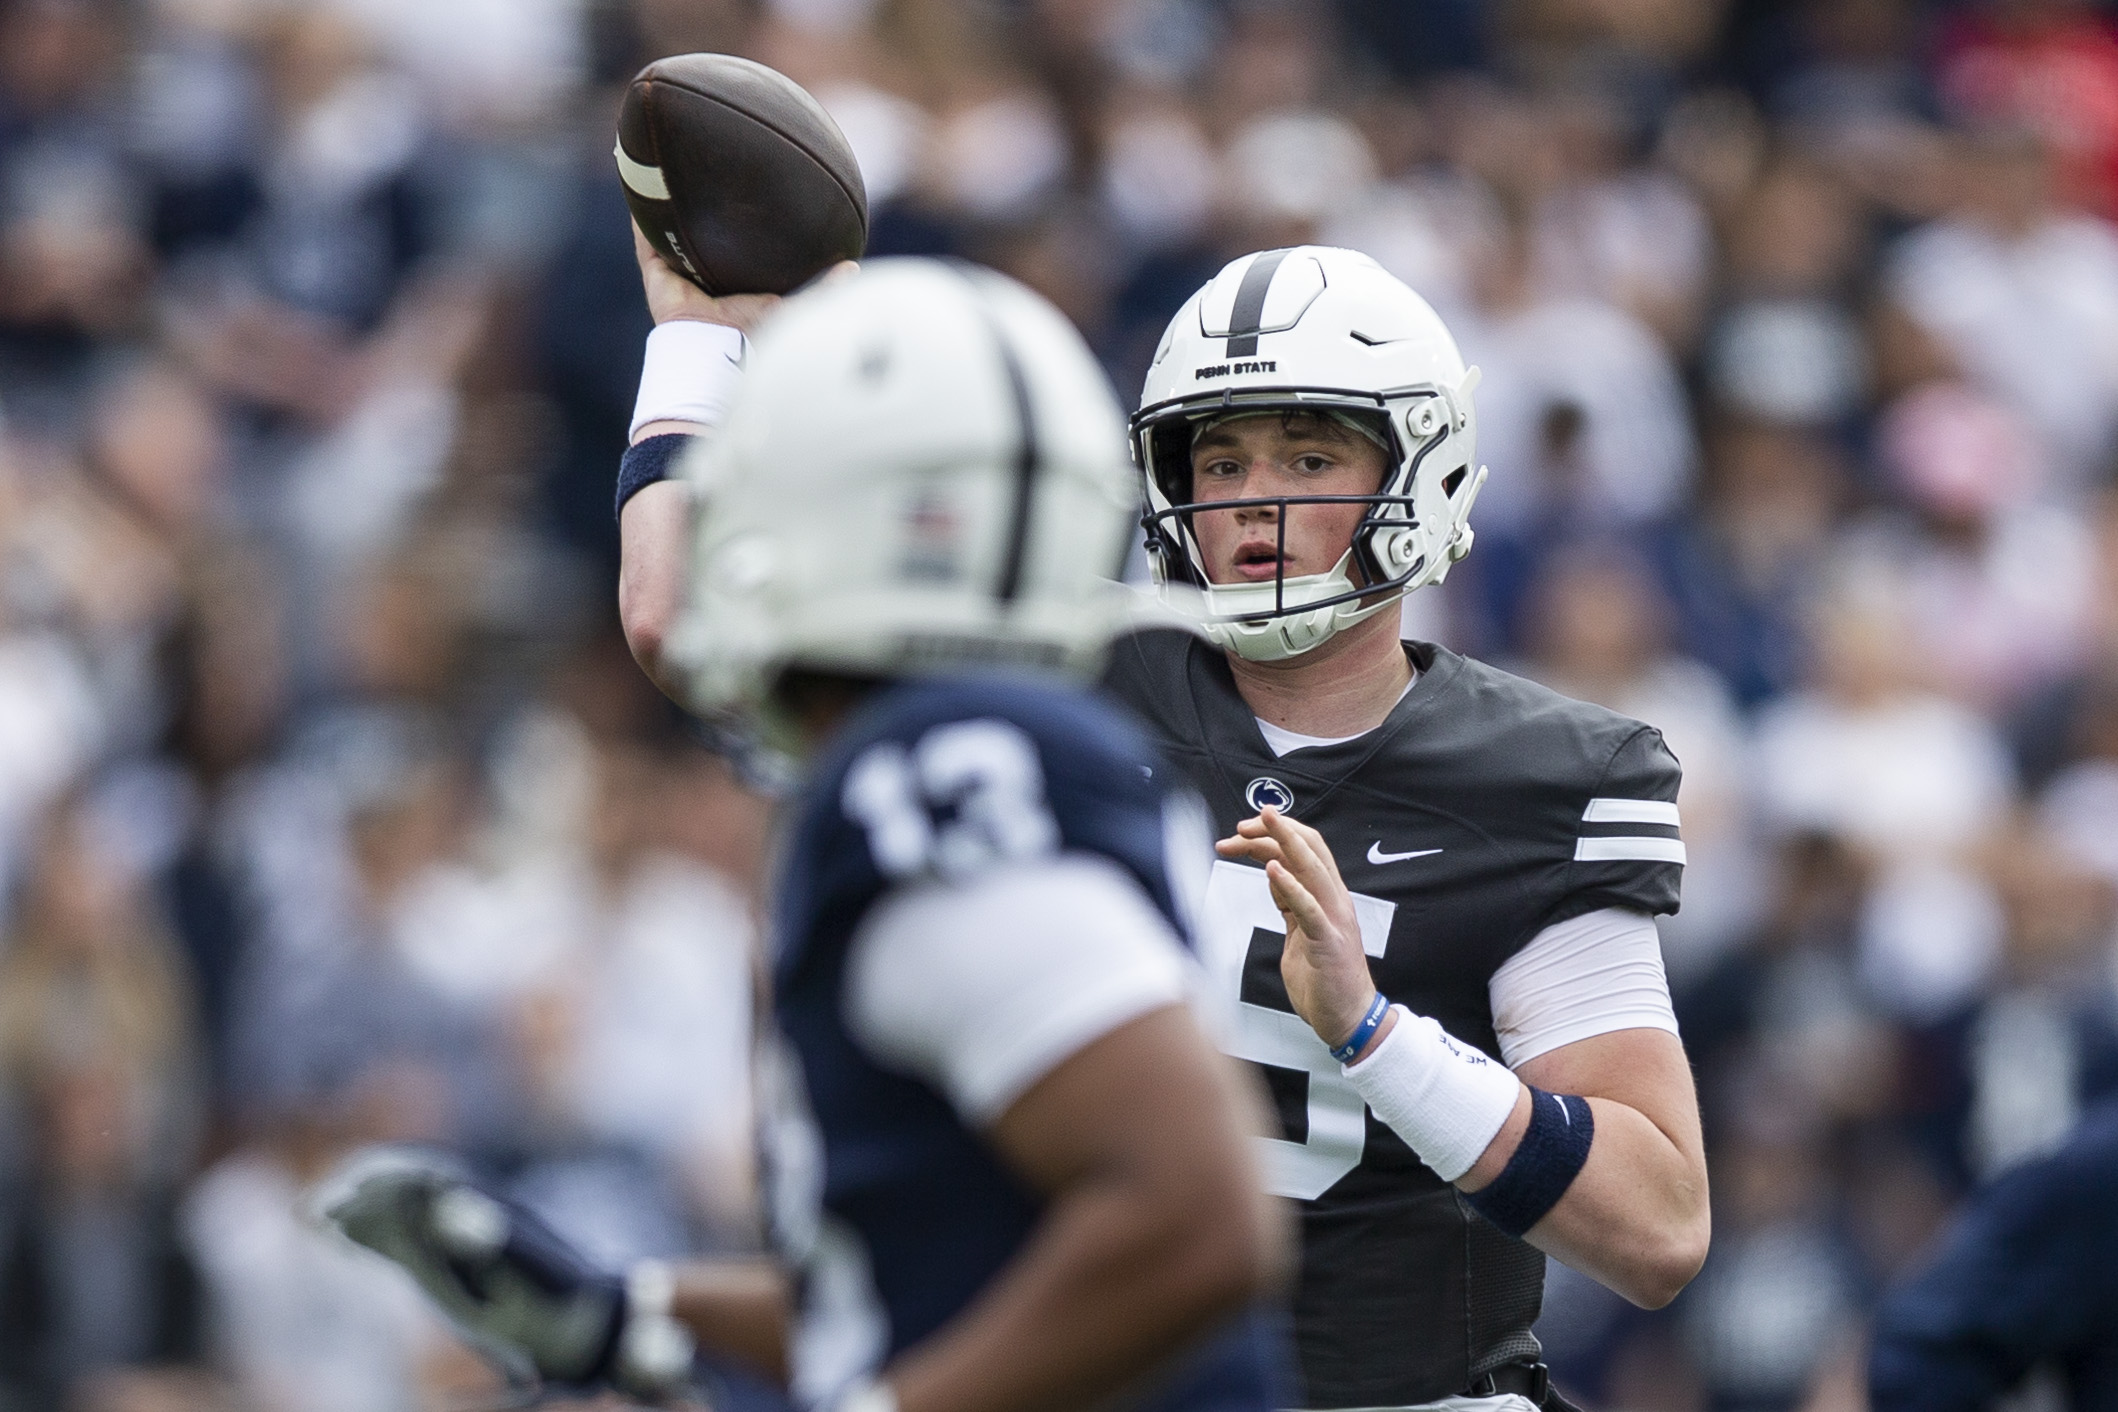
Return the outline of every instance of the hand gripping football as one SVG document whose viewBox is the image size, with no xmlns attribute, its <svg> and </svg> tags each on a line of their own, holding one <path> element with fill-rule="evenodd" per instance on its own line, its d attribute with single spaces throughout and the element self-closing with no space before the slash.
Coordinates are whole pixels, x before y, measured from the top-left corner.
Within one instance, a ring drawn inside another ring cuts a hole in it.
<svg viewBox="0 0 2118 1412">
<path fill-rule="evenodd" d="M 859 258 L 866 246 L 868 214 L 864 184 L 854 155 L 833 120 L 806 91 L 773 69 L 735 56 L 700 53 L 661 59 L 639 72 L 626 93 L 620 116 L 616 159 L 634 220 L 662 258 L 710 295 L 788 293 L 839 261 Z"/>
</svg>

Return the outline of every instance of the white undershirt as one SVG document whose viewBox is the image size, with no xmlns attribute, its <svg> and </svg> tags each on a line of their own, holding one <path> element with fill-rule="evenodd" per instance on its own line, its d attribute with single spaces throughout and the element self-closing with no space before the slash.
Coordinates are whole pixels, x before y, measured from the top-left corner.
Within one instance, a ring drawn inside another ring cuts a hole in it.
<svg viewBox="0 0 2118 1412">
<path fill-rule="evenodd" d="M 1545 928 L 1494 973 L 1487 988 L 1503 1062 L 1512 1068 L 1565 1045 L 1620 1030 L 1646 1028 L 1678 1033 L 1654 920 L 1641 912 L 1615 908 L 1598 910 Z"/>
<path fill-rule="evenodd" d="M 1195 970 L 1174 932 L 1135 879 L 1107 857 L 1070 854 L 989 871 L 963 883 L 926 882 L 893 893 L 871 910 L 852 940 L 842 1004 L 849 1032 L 873 1058 L 934 1084 L 969 1123 L 987 1126 L 1038 1080 L 1074 1054 L 1131 1019 L 1190 996 Z"/>
<path fill-rule="evenodd" d="M 1294 750 L 1343 744 L 1360 738 L 1381 725 L 1343 737 L 1321 737 L 1300 734 L 1269 723 L 1262 718 L 1255 718 L 1259 730 L 1265 741 L 1276 757 L 1283 757 Z M 1416 668 L 1397 700 L 1401 702 L 1417 681 L 1419 675 Z"/>
</svg>

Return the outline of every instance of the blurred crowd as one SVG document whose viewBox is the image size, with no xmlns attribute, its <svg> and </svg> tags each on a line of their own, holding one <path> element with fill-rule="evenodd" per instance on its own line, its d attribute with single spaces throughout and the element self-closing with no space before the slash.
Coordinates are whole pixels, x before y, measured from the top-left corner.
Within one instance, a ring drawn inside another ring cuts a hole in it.
<svg viewBox="0 0 2118 1412">
<path fill-rule="evenodd" d="M 841 123 L 867 176 L 875 253 L 960 253 L 1025 279 L 1077 321 L 1128 398 L 1172 309 L 1232 254 L 1311 239 L 1362 248 L 1429 297 L 1481 368 L 1478 548 L 1443 589 L 1407 601 L 1406 627 L 1659 725 L 1685 764 L 1686 900 L 1664 946 L 1709 1125 L 1716 1247 L 1699 1282 L 1654 1316 L 1555 1266 L 1541 1333 L 1564 1386 L 1592 1408 L 1858 1409 L 1863 1318 L 1971 1188 L 2058 1143 L 2118 1070 L 2118 18 L 2083 0 L 0 0 L 0 1412 L 411 1412 L 496 1391 L 394 1275 L 315 1233 L 297 1208 L 303 1186 L 355 1143 L 439 1140 L 467 1154 L 602 1259 L 740 1248 L 755 1240 L 745 1064 L 768 802 L 645 684 L 615 632 L 611 488 L 648 325 L 609 149 L 621 83 L 653 56 L 706 48 L 755 56 L 809 85 Z"/>
</svg>

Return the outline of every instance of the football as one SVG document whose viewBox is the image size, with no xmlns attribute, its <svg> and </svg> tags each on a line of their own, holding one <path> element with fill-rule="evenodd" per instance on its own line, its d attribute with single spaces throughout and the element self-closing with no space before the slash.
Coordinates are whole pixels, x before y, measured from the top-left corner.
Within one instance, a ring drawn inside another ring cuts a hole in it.
<svg viewBox="0 0 2118 1412">
<path fill-rule="evenodd" d="M 616 158 L 634 220 L 663 259 L 711 295 L 788 293 L 839 261 L 859 258 L 866 246 L 868 214 L 864 184 L 851 147 L 824 108 L 800 86 L 769 67 L 731 55 L 699 53 L 663 58 L 643 69 L 630 84 L 621 109 Z"/>
</svg>

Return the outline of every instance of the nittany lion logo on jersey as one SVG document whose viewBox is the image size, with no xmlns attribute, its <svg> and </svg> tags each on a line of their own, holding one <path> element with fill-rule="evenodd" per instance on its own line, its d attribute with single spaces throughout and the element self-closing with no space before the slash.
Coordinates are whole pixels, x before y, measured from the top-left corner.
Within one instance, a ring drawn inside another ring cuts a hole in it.
<svg viewBox="0 0 2118 1412">
<path fill-rule="evenodd" d="M 1295 801 L 1291 789 L 1280 780 L 1270 777 L 1258 777 L 1249 782 L 1245 791 L 1245 798 L 1251 809 L 1260 812 L 1265 808 L 1270 807 L 1283 814 L 1292 813 Z"/>
</svg>

